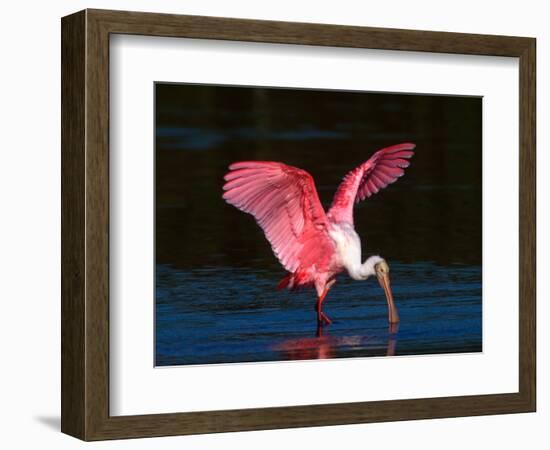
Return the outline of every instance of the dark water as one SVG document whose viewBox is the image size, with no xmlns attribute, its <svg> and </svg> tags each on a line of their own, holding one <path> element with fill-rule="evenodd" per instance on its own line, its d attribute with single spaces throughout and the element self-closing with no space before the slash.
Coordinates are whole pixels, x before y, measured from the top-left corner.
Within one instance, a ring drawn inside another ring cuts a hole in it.
<svg viewBox="0 0 550 450">
<path fill-rule="evenodd" d="M 169 365 L 365 356 L 427 354 L 481 351 L 481 98 L 380 94 L 156 84 L 156 365 Z M 342 274 L 326 299 L 325 308 L 334 323 L 317 336 L 313 291 L 279 292 L 274 289 L 284 273 L 253 218 L 224 203 L 221 197 L 224 173 L 231 162 L 248 159 L 280 161 L 303 168 L 313 174 L 323 206 L 327 207 L 342 176 L 381 147 L 405 141 L 415 142 L 418 148 L 405 177 L 355 208 L 356 229 L 362 239 L 364 256 L 380 253 L 391 265 L 392 285 L 401 320 L 398 329 L 388 330 L 386 300 L 375 279 L 357 283 Z"/>
</svg>

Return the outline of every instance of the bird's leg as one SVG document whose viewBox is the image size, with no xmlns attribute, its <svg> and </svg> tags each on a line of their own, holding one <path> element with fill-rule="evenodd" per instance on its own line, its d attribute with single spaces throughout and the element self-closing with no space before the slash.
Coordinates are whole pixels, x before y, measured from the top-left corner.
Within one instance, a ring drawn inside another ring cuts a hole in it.
<svg viewBox="0 0 550 450">
<path fill-rule="evenodd" d="M 323 327 L 322 323 L 318 321 L 317 324 L 316 333 L 316 337 L 319 338 L 323 337 Z"/>
<path fill-rule="evenodd" d="M 322 310 L 322 304 L 328 292 L 329 288 L 329 286 L 327 286 L 322 293 L 318 298 L 316 305 L 317 317 L 318 324 L 323 324 L 330 325 L 332 322 L 328 317 Z"/>
</svg>

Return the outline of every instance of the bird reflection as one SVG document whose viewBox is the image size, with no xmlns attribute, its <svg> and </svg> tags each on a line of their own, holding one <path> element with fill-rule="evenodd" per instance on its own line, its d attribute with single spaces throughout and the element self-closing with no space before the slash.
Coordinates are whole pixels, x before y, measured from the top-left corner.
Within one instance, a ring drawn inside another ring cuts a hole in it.
<svg viewBox="0 0 550 450">
<path fill-rule="evenodd" d="M 389 324 L 387 341 L 385 346 L 379 336 L 372 335 L 356 336 L 333 336 L 326 334 L 322 326 L 318 326 L 315 337 L 295 339 L 288 340 L 275 346 L 275 350 L 281 352 L 284 359 L 295 360 L 324 359 L 339 357 L 338 353 L 345 354 L 358 348 L 372 350 L 371 356 L 382 356 L 380 355 L 392 356 L 396 356 L 397 339 L 399 324 Z"/>
<path fill-rule="evenodd" d="M 396 356 L 397 336 L 399 328 L 399 323 L 390 323 L 389 326 L 388 334 L 387 351 L 386 356 Z"/>
</svg>

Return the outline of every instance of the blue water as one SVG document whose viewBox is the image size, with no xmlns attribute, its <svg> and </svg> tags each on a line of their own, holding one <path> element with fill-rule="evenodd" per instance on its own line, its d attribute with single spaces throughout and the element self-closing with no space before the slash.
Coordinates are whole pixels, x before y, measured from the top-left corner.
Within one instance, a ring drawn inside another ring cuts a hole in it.
<svg viewBox="0 0 550 450">
<path fill-rule="evenodd" d="M 475 352 L 482 351 L 481 294 L 481 268 L 477 266 L 453 265 L 444 267 L 429 263 L 404 264 L 394 262 L 391 266 L 392 286 L 401 321 L 397 329 L 390 330 L 387 320 L 387 308 L 384 295 L 376 280 L 354 281 L 343 274 L 330 292 L 325 303 L 325 311 L 333 321 L 332 325 L 324 327 L 319 337 L 314 310 L 315 296 L 313 289 L 295 292 L 276 291 L 277 278 L 270 272 L 252 268 L 206 267 L 189 270 L 179 270 L 169 265 L 157 265 L 156 322 L 156 365 L 176 365 L 348 357 Z"/>
</svg>

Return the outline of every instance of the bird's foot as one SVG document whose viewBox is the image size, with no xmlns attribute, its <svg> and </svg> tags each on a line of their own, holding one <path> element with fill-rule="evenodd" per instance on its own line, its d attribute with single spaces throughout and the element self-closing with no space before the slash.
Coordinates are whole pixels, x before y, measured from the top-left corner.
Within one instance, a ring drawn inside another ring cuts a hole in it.
<svg viewBox="0 0 550 450">
<path fill-rule="evenodd" d="M 323 325 L 328 325 L 332 324 L 332 321 L 324 312 L 320 311 L 318 313 L 317 321 L 318 319 L 318 324 Z"/>
</svg>

